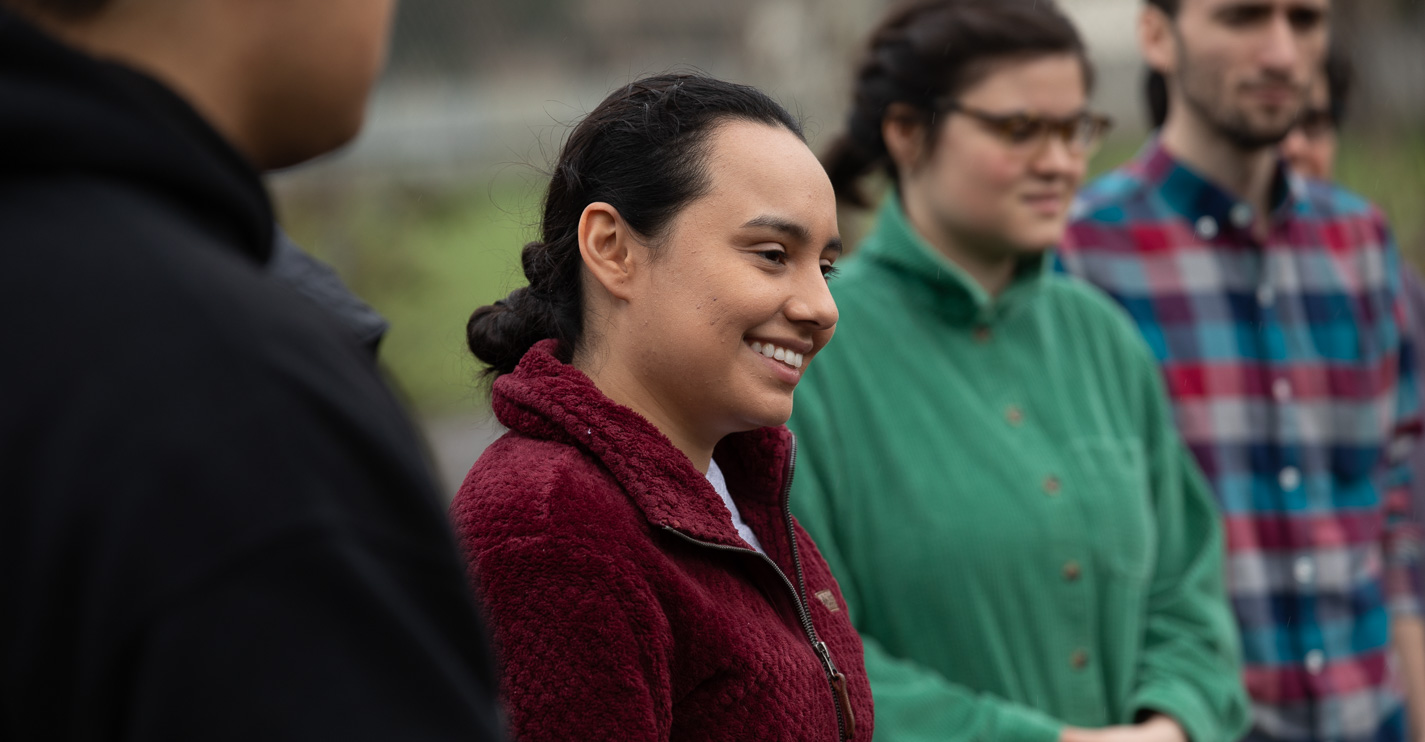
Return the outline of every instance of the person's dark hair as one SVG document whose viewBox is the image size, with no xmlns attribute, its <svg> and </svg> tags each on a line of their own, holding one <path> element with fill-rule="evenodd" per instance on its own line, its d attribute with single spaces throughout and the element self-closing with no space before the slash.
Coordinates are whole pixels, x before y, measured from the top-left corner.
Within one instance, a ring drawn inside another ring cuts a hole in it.
<svg viewBox="0 0 1425 742">
<path fill-rule="evenodd" d="M 1341 47 L 1331 47 L 1324 66 L 1328 89 L 1329 108 L 1332 124 L 1339 129 L 1345 120 L 1354 73 L 1353 66 Z M 1153 129 L 1161 128 L 1167 118 L 1168 106 L 1168 95 L 1166 79 L 1162 74 L 1150 68 L 1145 75 L 1145 101 L 1150 124 Z"/>
<path fill-rule="evenodd" d="M 112 4 L 114 0 L 0 0 L 0 6 L 24 14 L 69 20 L 83 19 L 94 15 Z"/>
<path fill-rule="evenodd" d="M 1181 0 L 1145 0 L 1147 5 L 1158 8 L 1170 18 L 1175 18 L 1179 12 Z"/>
<path fill-rule="evenodd" d="M 866 55 L 857 69 L 847 130 L 827 150 L 822 160 L 840 201 L 863 207 L 870 205 L 858 185 L 861 177 L 881 167 L 894 183 L 899 177 L 882 136 L 883 119 L 892 103 L 908 104 L 925 121 L 928 141 L 934 142 L 932 127 L 938 102 L 957 96 L 989 75 L 997 62 L 1062 54 L 1074 54 L 1081 60 L 1086 88 L 1092 88 L 1092 70 L 1084 44 L 1071 21 L 1049 0 L 919 0 L 891 12 L 872 33 Z"/>
<path fill-rule="evenodd" d="M 584 209 L 593 202 L 608 202 L 639 236 L 656 245 L 675 216 L 688 204 L 706 194 L 711 182 L 706 163 L 709 138 L 718 125 L 737 119 L 786 129 L 806 141 L 799 122 L 779 104 L 757 89 L 694 74 L 669 74 L 643 78 L 609 95 L 572 130 L 560 153 L 544 199 L 541 239 L 524 246 L 521 259 L 528 286 L 514 291 L 507 298 L 475 310 L 466 326 L 469 351 L 489 367 L 484 374 L 497 376 L 512 371 L 529 347 L 545 338 L 561 340 L 561 351 L 571 357 L 583 334 L 582 260 L 578 242 L 578 225 Z"/>
<path fill-rule="evenodd" d="M 1354 78 L 1354 68 L 1349 58 L 1340 47 L 1333 47 L 1328 55 L 1325 65 L 1325 72 L 1328 90 L 1330 115 L 1333 125 L 1339 129 L 1344 123 L 1348 108 L 1349 99 Z"/>
</svg>

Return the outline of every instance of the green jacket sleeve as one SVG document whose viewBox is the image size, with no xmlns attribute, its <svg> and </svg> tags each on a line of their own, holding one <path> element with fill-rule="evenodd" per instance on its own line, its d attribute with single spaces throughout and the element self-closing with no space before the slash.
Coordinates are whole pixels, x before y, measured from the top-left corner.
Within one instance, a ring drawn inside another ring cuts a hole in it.
<svg viewBox="0 0 1425 742">
<path fill-rule="evenodd" d="M 1144 648 L 1130 707 L 1138 717 L 1161 712 L 1178 721 L 1193 742 L 1230 742 L 1243 736 L 1249 724 L 1249 703 L 1241 682 L 1240 651 L 1237 630 L 1224 587 L 1224 539 L 1220 515 L 1206 480 L 1179 438 L 1157 365 L 1147 348 L 1142 346 L 1139 360 L 1149 474 L 1156 514 L 1157 556 L 1148 599 Z"/>
<path fill-rule="evenodd" d="M 914 661 L 892 655 L 858 621 L 861 594 L 855 582 L 856 567 L 838 547 L 836 499 L 856 495 L 832 485 L 849 481 L 838 472 L 837 432 L 809 389 L 799 389 L 792 425 L 798 436 L 798 460 L 792 495 L 793 508 L 801 524 L 808 530 L 836 577 L 864 646 L 866 667 L 875 706 L 875 740 L 951 742 L 989 740 L 1000 742 L 1057 742 L 1062 723 L 1034 709 L 954 684 L 936 671 Z"/>
</svg>

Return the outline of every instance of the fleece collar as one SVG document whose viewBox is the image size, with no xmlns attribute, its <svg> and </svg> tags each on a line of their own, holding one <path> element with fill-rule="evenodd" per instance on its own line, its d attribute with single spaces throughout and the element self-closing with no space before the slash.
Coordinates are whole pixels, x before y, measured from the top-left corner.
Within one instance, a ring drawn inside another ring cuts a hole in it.
<svg viewBox="0 0 1425 742">
<path fill-rule="evenodd" d="M 498 419 L 505 427 L 531 437 L 574 444 L 602 463 L 653 525 L 670 527 L 701 541 L 747 549 L 733 526 L 727 508 L 706 478 L 670 440 L 642 415 L 606 397 L 584 373 L 559 359 L 559 343 L 546 339 L 531 347 L 514 371 L 494 381 L 492 405 Z M 780 425 L 731 435 L 721 441 L 713 453 L 743 514 L 761 507 L 761 520 L 775 515 L 764 511 L 783 508 L 785 479 L 792 450 L 791 433 Z"/>
</svg>

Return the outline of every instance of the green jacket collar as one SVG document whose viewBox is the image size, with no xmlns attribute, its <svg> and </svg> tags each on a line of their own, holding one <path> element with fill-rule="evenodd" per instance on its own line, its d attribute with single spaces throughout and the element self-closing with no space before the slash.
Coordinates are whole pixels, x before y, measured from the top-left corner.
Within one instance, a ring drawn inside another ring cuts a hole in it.
<svg viewBox="0 0 1425 742">
<path fill-rule="evenodd" d="M 966 325 L 992 325 L 1028 303 L 1036 295 L 1050 263 L 1048 250 L 1042 254 L 1027 256 L 1021 261 L 1009 286 L 997 297 L 992 297 L 966 272 L 926 242 L 907 221 L 897 193 L 892 192 L 884 199 L 872 231 L 860 248 L 866 259 L 879 262 L 913 279 L 923 290 L 922 297 L 951 322 Z"/>
</svg>

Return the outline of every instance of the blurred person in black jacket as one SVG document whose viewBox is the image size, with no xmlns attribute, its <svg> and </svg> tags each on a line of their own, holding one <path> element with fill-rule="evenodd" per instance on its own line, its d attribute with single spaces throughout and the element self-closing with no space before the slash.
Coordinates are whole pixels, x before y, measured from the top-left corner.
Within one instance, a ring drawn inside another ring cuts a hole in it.
<svg viewBox="0 0 1425 742">
<path fill-rule="evenodd" d="M 0 0 L 0 317 L 0 505 L 0 739 L 11 740 L 482 740 L 499 738 L 489 652 L 444 510 L 409 422 L 375 372 L 371 355 L 354 333 L 266 269 L 274 244 L 273 212 L 258 171 L 295 164 L 340 146 L 355 135 L 384 53 L 392 0 Z"/>
</svg>

